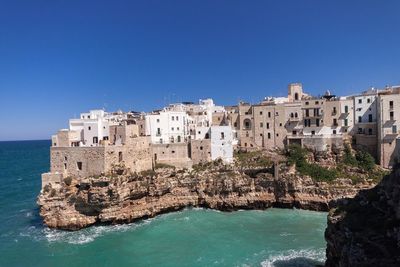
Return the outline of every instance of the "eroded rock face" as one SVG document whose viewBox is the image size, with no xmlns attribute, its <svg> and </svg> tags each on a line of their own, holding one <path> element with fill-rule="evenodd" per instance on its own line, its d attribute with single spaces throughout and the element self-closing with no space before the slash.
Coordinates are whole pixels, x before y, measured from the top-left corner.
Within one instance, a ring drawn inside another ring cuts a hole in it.
<svg viewBox="0 0 400 267">
<path fill-rule="evenodd" d="M 362 188 L 369 188 L 371 184 L 352 185 L 350 180 L 343 179 L 331 184 L 314 182 L 311 178 L 297 176 L 293 174 L 282 172 L 280 179 L 274 179 L 270 173 L 257 170 L 244 172 L 223 169 L 219 170 L 208 170 L 196 172 L 190 171 L 176 171 L 169 169 L 162 169 L 147 175 L 122 175 L 113 177 L 88 178 L 79 180 L 71 179 L 59 188 L 45 188 L 39 196 L 40 214 L 43 218 L 45 224 L 50 227 L 68 230 L 75 230 L 99 223 L 128 223 L 139 219 L 151 217 L 161 213 L 177 210 L 187 207 L 204 207 L 226 211 L 231 211 L 239 209 L 263 209 L 274 206 L 279 207 L 292 207 L 315 210 L 327 211 L 331 200 L 346 197 L 352 197 Z"/>
<path fill-rule="evenodd" d="M 325 237 L 327 241 L 327 257 L 326 266 L 330 267 L 337 266 L 343 267 L 348 266 L 356 267 L 381 266 L 389 267 L 392 266 L 400 266 L 400 169 L 387 176 L 375 187 L 371 189 L 362 191 L 353 199 L 349 199 L 338 201 L 337 206 L 330 211 L 328 218 L 328 227 L 325 233 Z"/>
</svg>

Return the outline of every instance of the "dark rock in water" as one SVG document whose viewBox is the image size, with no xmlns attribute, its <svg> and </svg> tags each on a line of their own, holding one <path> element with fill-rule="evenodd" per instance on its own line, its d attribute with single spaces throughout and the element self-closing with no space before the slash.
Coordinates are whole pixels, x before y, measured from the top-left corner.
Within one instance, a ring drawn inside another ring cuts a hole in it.
<svg viewBox="0 0 400 267">
<path fill-rule="evenodd" d="M 375 187 L 371 189 L 360 191 L 355 198 L 338 201 L 333 209 L 329 212 L 328 221 L 328 227 L 325 233 L 325 237 L 327 241 L 327 257 L 326 266 L 331 267 L 338 266 L 343 267 L 350 266 L 354 267 L 383 266 L 387 267 L 394 266 L 400 266 L 400 169 L 398 169 L 391 174 L 387 176 Z"/>
</svg>

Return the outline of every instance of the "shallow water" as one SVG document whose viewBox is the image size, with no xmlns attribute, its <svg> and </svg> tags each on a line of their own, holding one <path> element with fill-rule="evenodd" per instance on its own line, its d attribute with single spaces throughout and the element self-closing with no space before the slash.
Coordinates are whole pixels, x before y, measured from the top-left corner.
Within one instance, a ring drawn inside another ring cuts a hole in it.
<svg viewBox="0 0 400 267">
<path fill-rule="evenodd" d="M 0 142 L 0 218 L 2 222 L 0 226 L 0 266 L 278 266 L 312 266 L 325 260 L 325 251 L 324 230 L 326 226 L 326 213 L 296 210 L 271 209 L 264 211 L 241 211 L 229 213 L 200 209 L 189 209 L 126 225 L 92 227 L 75 232 L 51 230 L 42 225 L 36 202 L 36 197 L 40 189 L 40 173 L 47 171 L 49 167 L 49 141 L 32 141 L 28 142 Z"/>
</svg>

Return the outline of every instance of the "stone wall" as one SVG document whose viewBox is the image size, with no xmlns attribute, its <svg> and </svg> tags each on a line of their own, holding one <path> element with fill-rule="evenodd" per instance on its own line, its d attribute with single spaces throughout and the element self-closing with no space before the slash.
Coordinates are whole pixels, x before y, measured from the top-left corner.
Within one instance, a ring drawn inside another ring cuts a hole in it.
<svg viewBox="0 0 400 267">
<path fill-rule="evenodd" d="M 206 162 L 211 161 L 211 139 L 204 139 L 202 140 L 191 140 L 190 143 L 190 149 L 191 155 L 190 155 L 193 162 L 193 164 L 197 164 L 201 162 Z"/>
<path fill-rule="evenodd" d="M 155 163 L 168 164 L 180 168 L 190 168 L 193 163 L 189 156 L 189 149 L 187 143 L 173 143 L 169 144 L 151 144 L 152 156 Z"/>
<path fill-rule="evenodd" d="M 99 147 L 51 147 L 50 152 L 51 160 L 51 173 L 61 173 L 65 176 L 84 177 L 92 175 L 100 175 L 101 173 L 105 173 L 105 147 Z"/>
</svg>

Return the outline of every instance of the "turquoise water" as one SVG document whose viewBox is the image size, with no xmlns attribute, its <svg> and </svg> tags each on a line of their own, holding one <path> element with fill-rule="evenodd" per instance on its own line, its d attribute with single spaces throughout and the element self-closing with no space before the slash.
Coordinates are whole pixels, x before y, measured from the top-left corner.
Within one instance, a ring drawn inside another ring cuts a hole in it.
<svg viewBox="0 0 400 267">
<path fill-rule="evenodd" d="M 51 230 L 42 225 L 36 202 L 36 197 L 40 189 L 40 173 L 47 171 L 49 167 L 49 141 L 29 141 L 25 142 L 0 142 L 0 266 L 278 266 L 311 266 L 324 261 L 325 251 L 324 230 L 326 226 L 326 213 L 295 210 L 270 209 L 265 211 L 242 211 L 227 213 L 201 209 L 189 209 L 159 216 L 155 218 L 127 225 L 111 226 L 97 226 L 74 232 Z"/>
</svg>

